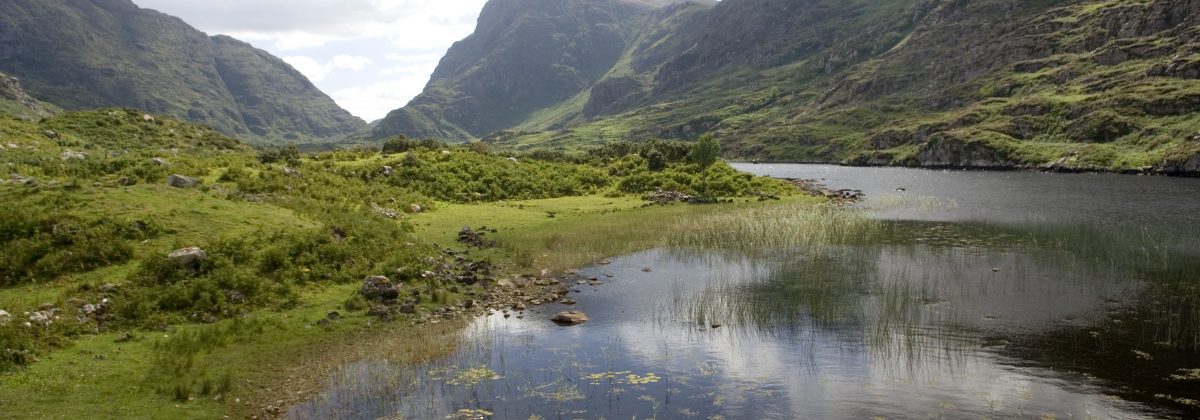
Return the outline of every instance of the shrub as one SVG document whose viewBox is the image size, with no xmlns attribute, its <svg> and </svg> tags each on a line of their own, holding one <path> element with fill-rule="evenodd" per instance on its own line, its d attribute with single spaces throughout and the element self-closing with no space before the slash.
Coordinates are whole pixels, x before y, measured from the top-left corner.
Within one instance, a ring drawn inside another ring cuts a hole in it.
<svg viewBox="0 0 1200 420">
<path fill-rule="evenodd" d="M 699 140 L 691 149 L 688 155 L 689 161 L 703 168 L 707 168 L 717 161 L 720 157 L 721 152 L 718 140 L 711 134 L 705 134 Z"/>
</svg>

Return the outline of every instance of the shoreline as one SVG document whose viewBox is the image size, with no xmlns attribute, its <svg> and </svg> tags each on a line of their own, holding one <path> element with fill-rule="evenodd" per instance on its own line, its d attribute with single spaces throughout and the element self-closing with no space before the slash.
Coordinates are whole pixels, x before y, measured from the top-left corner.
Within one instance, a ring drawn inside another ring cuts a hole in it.
<svg viewBox="0 0 1200 420">
<path fill-rule="evenodd" d="M 935 171 L 948 171 L 1011 172 L 1027 172 L 1073 174 L 1105 174 L 1143 176 L 1158 176 L 1174 178 L 1200 178 L 1200 171 L 1165 171 L 1160 168 L 1138 168 L 1110 169 L 1094 167 L 1083 168 L 1063 166 L 1048 164 L 1035 166 L 1029 165 L 997 166 L 984 167 L 980 166 L 929 166 L 850 164 L 841 162 L 800 161 L 752 161 L 728 160 L 729 164 L 766 165 L 780 164 L 795 165 L 813 165 L 834 166 L 852 168 L 896 168 Z"/>
</svg>

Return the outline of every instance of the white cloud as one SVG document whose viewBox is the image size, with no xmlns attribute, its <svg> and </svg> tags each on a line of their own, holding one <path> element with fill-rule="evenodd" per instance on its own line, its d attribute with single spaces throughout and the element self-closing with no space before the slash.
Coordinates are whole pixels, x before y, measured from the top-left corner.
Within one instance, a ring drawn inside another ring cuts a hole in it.
<svg viewBox="0 0 1200 420">
<path fill-rule="evenodd" d="M 370 58 L 359 56 L 343 55 L 336 55 L 331 63 L 334 69 L 339 69 L 356 71 L 360 71 L 373 62 Z"/>
<path fill-rule="evenodd" d="M 322 81 L 328 76 L 332 69 L 329 65 L 321 63 L 311 58 L 304 56 L 289 56 L 281 58 L 292 66 L 297 70 L 314 82 Z"/>
<path fill-rule="evenodd" d="M 133 0 L 139 5 L 179 17 L 201 30 L 213 34 L 226 34 L 250 43 L 284 59 L 351 113 L 368 120 L 381 118 L 389 111 L 403 106 L 422 90 L 440 59 L 451 45 L 471 33 L 486 0 Z M 383 67 L 377 70 L 370 68 L 376 65 Z"/>
<path fill-rule="evenodd" d="M 355 86 L 334 91 L 330 96 L 353 114 L 370 122 L 384 117 L 387 113 L 404 105 L 410 100 L 421 92 L 428 76 L 402 76 L 396 79 L 377 82 L 367 85 Z"/>
</svg>

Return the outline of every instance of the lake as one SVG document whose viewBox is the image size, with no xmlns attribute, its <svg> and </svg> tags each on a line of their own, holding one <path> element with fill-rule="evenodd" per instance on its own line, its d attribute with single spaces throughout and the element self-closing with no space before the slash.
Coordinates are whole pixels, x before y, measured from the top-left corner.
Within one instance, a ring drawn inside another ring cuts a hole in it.
<svg viewBox="0 0 1200 420">
<path fill-rule="evenodd" d="M 420 366 L 396 366 L 384 361 L 366 361 L 342 367 L 319 398 L 290 410 L 290 418 L 698 418 L 959 418 L 1000 417 L 1047 418 L 1194 418 L 1200 410 L 1200 180 L 1096 174 L 944 171 L 804 165 L 734 165 L 759 175 L 816 179 L 830 187 L 862 190 L 867 198 L 854 206 L 883 221 L 883 233 L 871 243 L 843 243 L 820 250 L 780 249 L 757 253 L 665 248 L 624 256 L 578 272 L 601 283 L 577 285 L 576 305 L 549 304 L 527 311 L 522 319 L 497 314 L 476 319 L 463 333 L 460 349 L 448 358 Z M 569 328 L 549 322 L 550 315 L 567 309 L 587 312 L 592 321 Z"/>
</svg>

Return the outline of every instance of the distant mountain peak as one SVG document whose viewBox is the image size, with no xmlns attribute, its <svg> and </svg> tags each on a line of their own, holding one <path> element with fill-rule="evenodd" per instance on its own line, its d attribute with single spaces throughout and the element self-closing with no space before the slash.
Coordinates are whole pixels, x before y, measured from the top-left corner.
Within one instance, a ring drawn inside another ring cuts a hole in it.
<svg viewBox="0 0 1200 420">
<path fill-rule="evenodd" d="M 36 0 L 7 0 L 0 10 L 0 70 L 21 78 L 32 95 L 70 110 L 106 107 L 130 107 L 161 114 L 166 114 L 213 126 L 223 133 L 259 142 L 288 143 L 334 140 L 366 128 L 365 122 L 344 110 L 287 63 L 246 43 L 221 35 L 210 37 L 177 18 L 138 6 L 129 0 L 50 1 Z"/>
</svg>

